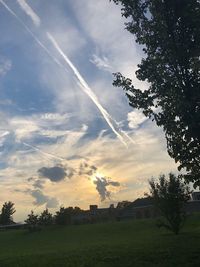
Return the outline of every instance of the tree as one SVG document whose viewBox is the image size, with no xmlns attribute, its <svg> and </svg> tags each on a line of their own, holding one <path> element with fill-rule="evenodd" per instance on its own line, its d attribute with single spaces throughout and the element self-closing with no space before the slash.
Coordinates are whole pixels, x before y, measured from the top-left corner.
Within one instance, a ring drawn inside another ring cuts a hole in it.
<svg viewBox="0 0 200 267">
<path fill-rule="evenodd" d="M 60 210 L 56 212 L 56 214 L 54 218 L 55 218 L 55 223 L 59 225 L 66 225 L 71 224 L 72 220 L 72 216 L 75 216 L 79 214 L 83 213 L 83 209 L 82 211 L 79 207 L 67 207 L 69 208 L 60 207 Z"/>
<path fill-rule="evenodd" d="M 30 215 L 29 213 L 27 219 L 25 221 L 26 225 L 27 224 L 29 231 L 37 231 L 39 229 L 38 226 L 39 221 L 38 219 L 38 215 L 35 215 L 33 211 L 31 211 Z"/>
<path fill-rule="evenodd" d="M 186 174 L 184 176 L 186 182 L 194 182 L 195 187 L 200 186 L 200 90 L 200 0 L 110 0 L 117 4 L 121 4 L 122 15 L 129 20 L 126 24 L 126 29 L 131 33 L 135 35 L 136 42 L 142 46 L 144 54 L 143 58 L 136 73 L 138 80 L 149 82 L 149 88 L 145 90 L 141 90 L 134 87 L 131 79 L 126 78 L 119 73 L 115 73 L 115 79 L 113 84 L 124 89 L 129 100 L 130 106 L 142 110 L 144 115 L 155 121 L 157 125 L 163 127 L 167 143 L 168 154 L 179 163 L 179 170 L 184 169 Z"/>
<path fill-rule="evenodd" d="M 132 202 L 128 201 L 125 200 L 125 201 L 118 202 L 117 206 L 115 207 L 118 209 L 122 209 L 129 206 Z"/>
<path fill-rule="evenodd" d="M 82 211 L 79 207 L 75 206 L 77 207 L 74 207 L 73 212 L 74 215 L 82 213 Z"/>
<path fill-rule="evenodd" d="M 6 225 L 11 224 L 15 223 L 13 222 L 13 218 L 12 216 L 16 211 L 14 207 L 14 203 L 10 201 L 9 202 L 5 202 L 3 205 L 1 212 L 0 219 L 0 224 Z"/>
<path fill-rule="evenodd" d="M 179 176 L 176 176 L 170 172 L 168 180 L 164 175 L 160 175 L 158 182 L 156 182 L 152 178 L 149 182 L 150 186 L 150 195 L 152 198 L 156 208 L 158 209 L 159 213 L 163 216 L 164 220 L 160 220 L 158 226 L 167 228 L 172 231 L 176 234 L 178 234 L 180 230 L 184 223 L 186 217 L 185 206 L 186 202 L 190 199 L 190 191 L 188 187 L 181 180 Z"/>
<path fill-rule="evenodd" d="M 66 225 L 71 224 L 71 217 L 73 210 L 73 208 L 71 207 L 68 208 L 60 207 L 60 210 L 56 212 L 55 219 L 55 223 L 59 225 Z"/>
<path fill-rule="evenodd" d="M 54 224 L 53 223 L 53 218 L 52 214 L 47 210 L 49 209 L 45 209 L 41 214 L 38 220 L 39 224 L 42 225 L 46 226 Z"/>
</svg>

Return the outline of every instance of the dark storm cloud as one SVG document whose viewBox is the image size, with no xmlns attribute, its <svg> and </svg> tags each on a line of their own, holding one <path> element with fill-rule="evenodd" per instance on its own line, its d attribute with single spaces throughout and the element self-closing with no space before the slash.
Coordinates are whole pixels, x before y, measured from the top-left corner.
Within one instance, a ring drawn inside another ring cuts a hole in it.
<svg viewBox="0 0 200 267">
<path fill-rule="evenodd" d="M 96 179 L 93 183 L 96 185 L 96 189 L 98 192 L 100 196 L 101 200 L 102 201 L 103 201 L 108 198 L 110 198 L 111 193 L 107 188 L 107 186 L 112 185 L 110 186 L 119 187 L 120 185 L 120 183 L 115 181 L 113 181 L 108 178 L 103 177 L 99 178 L 101 177 L 96 177 Z"/>
<path fill-rule="evenodd" d="M 61 165 L 56 165 L 58 166 L 50 167 L 43 167 L 38 170 L 40 177 L 47 178 L 53 182 L 58 182 L 64 180 L 67 176 L 67 178 L 71 178 L 74 174 L 74 169 L 70 167 L 67 168 Z"/>
<path fill-rule="evenodd" d="M 59 181 L 64 180 L 67 175 L 65 171 L 65 168 L 59 166 L 55 166 L 53 167 L 43 167 L 38 170 L 39 175 L 42 177 L 48 178 L 50 180 L 54 182 L 58 182 Z"/>
</svg>

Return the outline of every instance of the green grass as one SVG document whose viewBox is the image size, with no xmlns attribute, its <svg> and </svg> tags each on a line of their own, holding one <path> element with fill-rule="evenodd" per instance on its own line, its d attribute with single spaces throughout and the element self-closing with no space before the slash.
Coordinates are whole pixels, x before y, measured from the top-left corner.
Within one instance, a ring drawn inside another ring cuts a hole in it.
<svg viewBox="0 0 200 267">
<path fill-rule="evenodd" d="M 176 236 L 169 232 L 156 228 L 155 221 L 149 220 L 140 220 L 90 225 L 86 225 L 46 228 L 39 232 L 29 233 L 25 230 L 12 230 L 0 232 L 0 266 L 3 267 L 54 267 L 64 266 L 75 267 L 140 267 L 153 266 L 172 267 L 183 266 L 187 267 L 194 266 L 200 266 L 200 214 L 190 217 L 180 235 Z"/>
</svg>

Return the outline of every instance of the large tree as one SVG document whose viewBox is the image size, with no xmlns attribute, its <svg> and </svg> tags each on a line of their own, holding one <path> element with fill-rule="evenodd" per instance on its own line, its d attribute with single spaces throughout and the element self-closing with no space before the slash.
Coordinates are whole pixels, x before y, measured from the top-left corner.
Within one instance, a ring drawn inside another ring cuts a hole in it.
<svg viewBox="0 0 200 267">
<path fill-rule="evenodd" d="M 200 186 L 200 79 L 200 0 L 109 0 L 121 5 L 122 15 L 127 18 L 126 29 L 130 32 L 135 35 L 136 42 L 140 44 L 144 53 L 144 57 L 138 67 L 136 74 L 137 78 L 142 81 L 147 81 L 149 85 L 148 89 L 142 90 L 134 87 L 131 79 L 123 77 L 120 73 L 115 73 L 115 79 L 113 84 L 124 89 L 129 100 L 130 105 L 134 108 L 141 109 L 146 116 L 156 121 L 157 125 L 163 127 L 167 142 L 168 154 L 179 163 L 179 170 L 184 169 L 186 174 L 184 180 L 195 182 L 194 186 Z"/>
</svg>

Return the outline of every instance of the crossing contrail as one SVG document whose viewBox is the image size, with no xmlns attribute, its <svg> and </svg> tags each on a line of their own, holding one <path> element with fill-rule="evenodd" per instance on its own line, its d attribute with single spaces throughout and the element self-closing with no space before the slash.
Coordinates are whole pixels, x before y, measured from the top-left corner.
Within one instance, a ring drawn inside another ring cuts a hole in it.
<svg viewBox="0 0 200 267">
<path fill-rule="evenodd" d="M 97 97 L 92 90 L 88 84 L 84 79 L 78 70 L 75 66 L 62 50 L 53 36 L 48 32 L 47 31 L 47 36 L 55 48 L 65 61 L 71 69 L 76 77 L 82 90 L 84 91 L 97 107 L 103 116 L 105 120 L 111 129 L 116 135 L 119 140 L 127 147 L 128 147 L 124 137 L 125 135 L 130 141 L 130 137 L 122 131 L 121 130 L 115 121 L 107 111 L 100 103 Z M 34 39 L 37 43 L 51 58 L 54 62 L 68 72 L 68 70 L 57 58 L 53 56 L 49 50 L 35 35 L 30 29 L 20 18 L 3 0 L 0 0 L 0 2 L 19 22 Z M 35 20 L 30 14 L 30 12 L 27 12 L 27 3 L 26 6 L 26 10 L 24 7 L 24 11 L 30 16 L 33 21 L 35 25 L 39 26 L 39 22 L 38 25 Z M 34 12 L 34 16 L 37 16 L 37 20 L 41 21 L 38 15 Z"/>
<path fill-rule="evenodd" d="M 108 124 L 112 130 L 123 144 L 126 146 L 128 146 L 127 145 L 122 136 L 118 131 L 112 122 L 112 118 L 109 113 L 105 110 L 99 102 L 96 95 L 94 94 L 92 90 L 89 86 L 73 63 L 71 61 L 62 50 L 58 44 L 53 36 L 48 32 L 47 31 L 47 36 L 60 55 L 62 56 L 65 61 L 71 69 L 78 80 L 81 88 L 89 97 L 92 100 L 99 110 Z"/>
<path fill-rule="evenodd" d="M 38 148 L 38 147 L 30 145 L 30 144 L 23 142 L 21 143 L 26 146 L 31 148 L 36 151 L 47 157 L 53 158 L 61 161 L 66 161 L 66 159 L 61 157 L 59 157 L 50 153 L 45 152 Z"/>
</svg>

